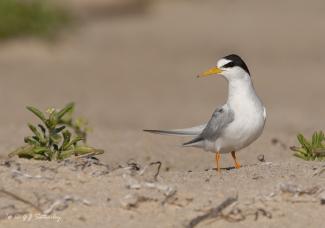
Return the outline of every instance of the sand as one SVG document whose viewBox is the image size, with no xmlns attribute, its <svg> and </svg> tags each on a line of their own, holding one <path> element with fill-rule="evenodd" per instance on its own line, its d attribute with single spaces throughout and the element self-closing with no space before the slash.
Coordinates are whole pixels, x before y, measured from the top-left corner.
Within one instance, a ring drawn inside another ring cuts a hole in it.
<svg viewBox="0 0 325 228">
<path fill-rule="evenodd" d="M 64 33 L 60 39 L 54 43 L 32 39 L 21 39 L 2 43 L 0 47 L 0 103 L 2 108 L 0 114 L 0 162 L 1 188 L 27 200 L 31 205 L 2 192 L 0 196 L 0 227 L 104 227 L 185 227 L 195 218 L 218 206 L 229 197 L 237 197 L 236 202 L 228 207 L 217 218 L 204 221 L 197 227 L 322 227 L 325 208 L 321 203 L 325 186 L 324 163 L 303 161 L 292 156 L 289 147 L 297 144 L 296 135 L 299 131 L 309 136 L 313 131 L 322 129 L 325 111 L 322 107 L 325 81 L 323 70 L 325 61 L 323 21 L 325 5 L 322 1 L 315 1 L 307 5 L 304 1 L 251 1 L 246 2 L 232 1 L 157 1 L 144 13 L 88 19 L 73 31 Z M 239 53 L 249 66 L 256 89 L 267 109 L 267 122 L 263 134 L 255 143 L 239 152 L 237 157 L 243 166 L 240 170 L 233 169 L 231 157 L 227 155 L 222 156 L 222 167 L 227 168 L 218 176 L 214 170 L 214 155 L 195 149 L 183 148 L 178 145 L 189 139 L 152 135 L 142 132 L 143 128 L 163 129 L 189 127 L 200 124 L 209 118 L 215 107 L 225 101 L 227 93 L 226 82 L 220 78 L 196 79 L 196 74 L 214 65 L 216 59 L 230 53 Z M 77 114 L 88 118 L 94 130 L 89 139 L 89 143 L 106 151 L 97 161 L 90 159 L 69 161 L 62 163 L 28 161 L 16 158 L 8 160 L 7 154 L 23 143 L 23 137 L 29 133 L 25 123 L 37 121 L 24 107 L 31 104 L 45 110 L 49 106 L 61 107 L 69 101 L 75 101 L 77 105 Z M 155 178 L 157 166 L 148 164 L 158 161 L 162 163 L 159 175 Z M 263 153 L 266 162 L 261 162 L 256 158 Z M 44 218 L 37 217 L 40 212 L 49 214 Z"/>
</svg>

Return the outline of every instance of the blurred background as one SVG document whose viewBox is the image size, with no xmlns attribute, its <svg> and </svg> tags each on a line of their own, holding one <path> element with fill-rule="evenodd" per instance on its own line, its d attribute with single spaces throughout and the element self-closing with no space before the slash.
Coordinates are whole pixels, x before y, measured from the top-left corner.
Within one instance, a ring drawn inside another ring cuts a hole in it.
<svg viewBox="0 0 325 228">
<path fill-rule="evenodd" d="M 286 135 L 287 139 L 294 141 L 297 132 L 310 133 L 323 127 L 325 112 L 323 107 L 325 76 L 325 2 L 320 0 L 305 1 L 301 0 L 248 1 L 229 0 L 83 0 L 49 1 L 43 0 L 1 0 L 0 5 L 0 147 L 2 155 L 22 144 L 24 135 L 29 131 L 25 125 L 33 116 L 25 109 L 25 105 L 33 105 L 42 109 L 52 106 L 59 108 L 71 101 L 76 101 L 78 114 L 87 117 L 94 129 L 90 141 L 107 151 L 106 160 L 114 160 L 136 157 L 148 159 L 169 157 L 173 151 L 182 150 L 176 146 L 183 140 L 149 135 L 140 132 L 144 128 L 154 128 L 163 129 L 187 127 L 205 122 L 211 115 L 216 106 L 225 103 L 227 91 L 226 82 L 220 78 L 196 79 L 196 74 L 216 64 L 217 59 L 231 53 L 239 54 L 249 66 L 256 89 L 267 108 L 268 118 L 266 128 L 260 143 L 269 143 L 271 138 Z M 190 150 L 194 157 L 198 155 L 197 151 Z M 179 158 L 184 156 L 185 152 L 179 152 Z"/>
</svg>

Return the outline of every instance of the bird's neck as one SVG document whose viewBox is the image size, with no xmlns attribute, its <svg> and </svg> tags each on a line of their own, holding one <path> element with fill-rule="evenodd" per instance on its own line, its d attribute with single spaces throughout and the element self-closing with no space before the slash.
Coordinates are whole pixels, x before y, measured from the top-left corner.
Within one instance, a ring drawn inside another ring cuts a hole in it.
<svg viewBox="0 0 325 228">
<path fill-rule="evenodd" d="M 228 80 L 228 102 L 230 103 L 235 102 L 239 102 L 245 99 L 251 99 L 256 96 L 255 90 L 251 80 L 250 79 L 250 78 L 244 78 L 240 79 L 234 79 Z"/>
</svg>

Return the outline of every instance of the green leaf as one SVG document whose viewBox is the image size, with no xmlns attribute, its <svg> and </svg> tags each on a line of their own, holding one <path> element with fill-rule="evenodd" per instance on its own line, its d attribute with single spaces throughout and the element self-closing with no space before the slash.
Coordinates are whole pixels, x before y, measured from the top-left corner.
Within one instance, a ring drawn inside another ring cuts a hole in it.
<svg viewBox="0 0 325 228">
<path fill-rule="evenodd" d="M 60 150 L 67 149 L 69 149 L 66 147 L 70 141 L 71 137 L 71 135 L 70 131 L 66 130 L 62 133 L 63 137 L 63 142 L 61 146 Z"/>
<path fill-rule="evenodd" d="M 325 155 L 325 148 L 318 148 L 314 149 L 314 153 L 317 157 L 318 156 L 324 157 Z"/>
<path fill-rule="evenodd" d="M 34 156 L 33 154 L 33 159 L 38 160 L 50 160 L 47 156 L 39 154 L 35 154 Z"/>
<path fill-rule="evenodd" d="M 30 106 L 27 106 L 26 108 L 33 113 L 44 123 L 46 122 L 46 118 L 44 114 L 40 111 L 34 107 Z"/>
<path fill-rule="evenodd" d="M 53 111 L 50 115 L 48 120 L 45 122 L 48 124 L 46 124 L 49 129 L 51 130 L 55 128 L 58 123 L 57 112 L 55 111 Z"/>
<path fill-rule="evenodd" d="M 66 114 L 73 111 L 74 107 L 74 103 L 72 102 L 68 104 L 62 109 L 57 113 L 57 117 L 59 120 Z"/>
<path fill-rule="evenodd" d="M 320 131 L 319 134 L 320 139 L 322 142 L 325 138 L 323 131 Z"/>
<path fill-rule="evenodd" d="M 321 130 L 320 132 L 316 132 L 313 134 L 312 139 L 313 143 L 312 144 L 314 148 L 316 148 L 321 147 L 321 143 L 323 139 L 322 138 L 323 136 Z"/>
<path fill-rule="evenodd" d="M 74 150 L 66 150 L 64 151 L 63 151 L 59 154 L 58 159 L 61 160 L 71 157 L 73 154 L 74 156 Z"/>
<path fill-rule="evenodd" d="M 75 155 L 82 155 L 92 153 L 96 154 L 96 155 L 104 153 L 104 151 L 102 150 L 96 149 L 91 147 L 83 146 L 78 146 L 74 148 L 74 151 Z"/>
<path fill-rule="evenodd" d="M 30 159 L 34 158 L 34 154 L 30 153 L 22 153 L 18 154 L 18 157 L 21 158 Z"/>
<path fill-rule="evenodd" d="M 33 150 L 34 153 L 39 154 L 45 154 L 45 151 L 46 153 L 49 149 L 45 147 L 34 147 Z"/>
<path fill-rule="evenodd" d="M 298 134 L 297 138 L 300 143 L 302 146 L 303 147 L 305 148 L 308 153 L 312 153 L 312 146 L 308 141 L 302 134 Z"/>
<path fill-rule="evenodd" d="M 20 154 L 21 153 L 27 152 L 29 151 L 33 151 L 31 150 L 35 147 L 31 145 L 25 145 L 27 146 L 23 146 L 18 148 L 12 152 L 8 154 L 10 155 L 7 155 L 11 158 L 12 157 Z"/>
<path fill-rule="evenodd" d="M 74 148 L 74 153 L 76 156 L 81 155 L 82 155 L 94 152 L 94 149 L 90 147 L 83 147 L 79 146 L 79 147 Z"/>
<path fill-rule="evenodd" d="M 39 142 L 40 144 L 45 145 L 47 142 L 45 138 L 44 139 L 44 135 L 41 134 L 34 125 L 30 124 L 28 124 L 28 126 L 30 129 L 35 135 L 34 137 L 33 135 L 33 138 L 34 140 Z"/>
<path fill-rule="evenodd" d="M 28 126 L 33 133 L 38 137 L 40 136 L 40 134 L 34 125 L 33 125 L 29 123 L 28 122 Z"/>
<path fill-rule="evenodd" d="M 54 133 L 57 133 L 55 134 L 59 133 L 67 127 L 64 126 L 62 126 L 54 129 Z"/>
<path fill-rule="evenodd" d="M 305 156 L 299 153 L 296 153 L 293 155 L 304 160 L 309 160 L 308 157 Z"/>
<path fill-rule="evenodd" d="M 51 135 L 50 138 L 51 139 L 53 143 L 58 144 L 59 144 L 62 138 L 59 134 L 55 134 L 55 133 Z"/>
<path fill-rule="evenodd" d="M 40 144 L 40 143 L 31 137 L 25 137 L 24 140 L 24 142 L 30 145 L 34 145 L 39 146 Z"/>
<path fill-rule="evenodd" d="M 325 139 L 323 131 L 319 131 L 318 135 L 318 139 L 319 141 L 317 146 L 320 148 L 324 148 L 324 145 L 322 143 Z"/>
<path fill-rule="evenodd" d="M 311 154 L 307 152 L 304 148 L 300 148 L 300 149 L 296 151 L 299 153 L 300 153 L 305 156 L 310 156 Z"/>
<path fill-rule="evenodd" d="M 21 150 L 19 152 L 17 155 L 19 156 L 17 157 L 21 157 L 29 159 L 33 158 L 35 154 L 33 152 L 34 147 L 32 146 L 29 146 L 25 147 Z"/>
<path fill-rule="evenodd" d="M 312 136 L 312 145 L 313 147 L 317 146 L 319 141 L 317 140 L 319 140 L 318 133 L 319 132 L 314 132 L 314 134 Z"/>
<path fill-rule="evenodd" d="M 44 139 L 46 136 L 46 130 L 44 126 L 40 124 L 38 124 L 38 126 L 43 134 Z"/>
<path fill-rule="evenodd" d="M 77 146 L 79 147 L 75 147 L 74 149 L 62 151 L 60 155 L 61 160 L 62 159 L 65 159 L 73 155 L 76 156 L 84 155 L 89 154 L 98 155 L 104 153 L 104 151 L 102 150 L 96 149 L 91 147 L 83 146 Z"/>
<path fill-rule="evenodd" d="M 64 147 L 63 146 L 63 150 L 65 150 L 69 148 L 71 146 L 77 144 L 77 142 L 84 140 L 83 139 L 83 137 L 80 137 L 78 136 L 76 137 L 72 140 Z"/>
<path fill-rule="evenodd" d="M 300 144 L 303 145 L 304 143 L 304 139 L 305 139 L 303 135 L 300 133 L 297 135 L 297 138 Z"/>
</svg>

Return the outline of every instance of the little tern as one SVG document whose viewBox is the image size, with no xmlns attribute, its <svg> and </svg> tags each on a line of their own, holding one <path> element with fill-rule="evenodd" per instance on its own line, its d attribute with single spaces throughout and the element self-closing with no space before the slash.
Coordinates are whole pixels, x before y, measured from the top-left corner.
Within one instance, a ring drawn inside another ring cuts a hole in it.
<svg viewBox="0 0 325 228">
<path fill-rule="evenodd" d="M 195 136 L 193 139 L 183 144 L 183 146 L 200 148 L 215 153 L 216 164 L 216 168 L 220 173 L 220 167 L 219 163 L 221 154 L 231 153 L 236 168 L 240 168 L 240 164 L 236 158 L 236 152 L 246 147 L 256 140 L 261 134 L 264 128 L 266 117 L 266 110 L 262 102 L 256 93 L 254 88 L 249 70 L 242 58 L 234 54 L 232 54 L 219 59 L 216 66 L 198 75 L 198 77 L 205 77 L 213 75 L 220 75 L 228 81 L 228 98 L 226 103 L 215 110 L 209 121 L 205 124 L 190 128 L 169 130 L 143 130 L 152 133 L 172 135 L 191 136 Z"/>
</svg>

